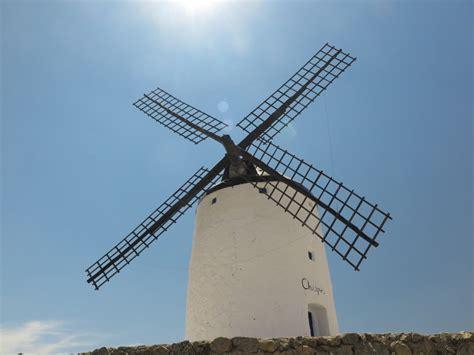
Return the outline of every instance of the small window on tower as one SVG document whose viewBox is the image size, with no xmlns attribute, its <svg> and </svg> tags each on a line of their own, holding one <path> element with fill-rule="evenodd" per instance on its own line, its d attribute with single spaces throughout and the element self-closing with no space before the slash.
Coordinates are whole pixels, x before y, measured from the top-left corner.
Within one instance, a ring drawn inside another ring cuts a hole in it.
<svg viewBox="0 0 474 355">
<path fill-rule="evenodd" d="M 215 197 L 214 197 L 211 202 L 211 204 L 215 204 L 217 202 L 217 198 Z"/>
<path fill-rule="evenodd" d="M 313 252 L 309 251 L 308 252 L 308 256 L 310 260 L 314 261 L 314 256 Z"/>
<path fill-rule="evenodd" d="M 265 193 L 267 193 L 267 189 L 265 188 L 259 188 L 259 193 L 267 194 Z"/>
</svg>

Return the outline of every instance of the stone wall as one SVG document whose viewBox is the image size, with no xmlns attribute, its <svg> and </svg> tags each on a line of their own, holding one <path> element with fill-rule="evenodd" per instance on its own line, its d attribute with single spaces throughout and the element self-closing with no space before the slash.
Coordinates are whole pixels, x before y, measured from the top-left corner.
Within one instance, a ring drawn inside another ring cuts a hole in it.
<svg viewBox="0 0 474 355">
<path fill-rule="evenodd" d="M 370 354 L 393 355 L 438 355 L 445 354 L 474 355 L 474 332 L 462 332 L 460 333 L 444 333 L 432 335 L 423 335 L 412 333 L 363 334 L 347 333 L 339 336 L 317 337 L 304 337 L 264 339 L 237 337 L 231 339 L 227 338 L 217 338 L 213 341 L 193 342 L 186 341 L 169 345 L 161 345 L 97 349 L 84 355 L 157 355 L 180 354 L 240 354 L 284 354 L 289 355 L 298 354 L 331 355 L 363 355 Z"/>
</svg>

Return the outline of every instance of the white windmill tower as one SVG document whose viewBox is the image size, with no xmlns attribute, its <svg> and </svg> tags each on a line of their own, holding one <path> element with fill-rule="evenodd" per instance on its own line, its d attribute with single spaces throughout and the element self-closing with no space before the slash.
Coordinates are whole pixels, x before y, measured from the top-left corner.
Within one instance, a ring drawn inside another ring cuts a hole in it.
<svg viewBox="0 0 474 355">
<path fill-rule="evenodd" d="M 259 194 L 250 182 L 244 183 L 236 179 L 235 185 L 226 182 L 216 185 L 199 203 L 197 209 L 192 254 L 189 273 L 187 301 L 186 339 L 192 340 L 211 339 L 221 336 L 231 337 L 236 336 L 275 337 L 306 335 L 330 335 L 339 333 L 328 265 L 323 244 L 307 229 L 278 206 L 268 201 L 267 195 L 273 193 L 273 197 L 278 198 L 282 195 L 273 189 L 272 184 L 259 183 Z M 312 209 L 315 202 L 305 201 L 307 208 Z M 279 189 L 286 189 L 287 185 L 281 182 Z M 294 194 L 295 190 L 288 188 L 287 193 Z M 310 223 L 314 224 L 318 219 L 314 218 Z M 297 199 L 300 204 L 304 196 Z M 299 216 L 304 219 L 304 211 Z"/>
<path fill-rule="evenodd" d="M 376 239 L 390 215 L 321 171 L 316 169 L 291 153 L 271 143 L 272 138 L 291 122 L 356 59 L 326 43 L 298 72 L 237 125 L 249 134 L 238 145 L 227 135 L 217 135 L 227 125 L 157 88 L 133 104 L 159 123 L 197 144 L 208 137 L 224 145 L 227 154 L 211 169 L 202 168 L 120 242 L 86 270 L 88 281 L 98 289 L 145 249 L 174 223 L 190 207 L 198 201 L 189 274 L 186 317 L 186 339 L 199 340 L 238 336 L 271 337 L 309 335 L 331 335 L 339 333 L 329 270 L 324 247 L 324 243 L 357 271 L 371 246 L 378 246 Z"/>
</svg>

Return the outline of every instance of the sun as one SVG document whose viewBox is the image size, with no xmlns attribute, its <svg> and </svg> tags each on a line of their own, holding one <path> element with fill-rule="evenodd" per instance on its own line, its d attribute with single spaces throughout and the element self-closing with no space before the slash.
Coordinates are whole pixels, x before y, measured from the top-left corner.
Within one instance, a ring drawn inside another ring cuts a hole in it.
<svg viewBox="0 0 474 355">
<path fill-rule="evenodd" d="M 190 15 L 194 15 L 201 14 L 209 12 L 216 6 L 219 1 L 217 0 L 176 0 L 177 5 L 178 4 L 184 9 L 186 13 Z"/>
</svg>

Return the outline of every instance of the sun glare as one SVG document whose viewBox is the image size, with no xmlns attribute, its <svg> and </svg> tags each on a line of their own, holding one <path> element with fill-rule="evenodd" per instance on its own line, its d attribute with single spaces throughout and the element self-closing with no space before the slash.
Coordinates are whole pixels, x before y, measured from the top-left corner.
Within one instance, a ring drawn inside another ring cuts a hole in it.
<svg viewBox="0 0 474 355">
<path fill-rule="evenodd" d="M 189 15 L 195 15 L 199 14 L 206 13 L 212 10 L 218 2 L 218 0 L 176 0 L 176 3 L 180 5 Z"/>
</svg>

